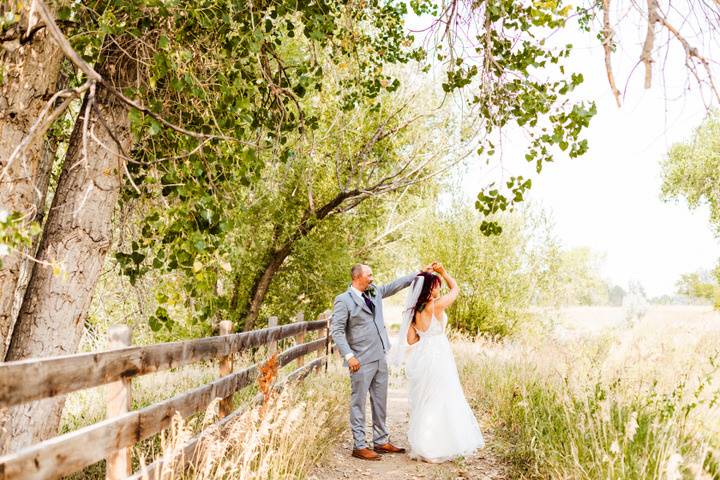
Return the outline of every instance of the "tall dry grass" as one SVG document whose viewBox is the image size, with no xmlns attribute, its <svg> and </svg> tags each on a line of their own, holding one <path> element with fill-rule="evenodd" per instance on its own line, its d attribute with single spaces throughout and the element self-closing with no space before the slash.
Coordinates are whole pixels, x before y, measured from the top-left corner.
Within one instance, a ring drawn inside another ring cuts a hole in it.
<svg viewBox="0 0 720 480">
<path fill-rule="evenodd" d="M 184 471 L 174 472 L 169 478 L 298 478 L 336 441 L 346 422 L 346 401 L 348 394 L 347 374 L 331 362 L 327 373 L 312 373 L 301 382 L 290 385 L 276 398 L 266 405 L 267 412 L 261 415 L 260 407 L 250 408 L 259 389 L 257 383 L 245 388 L 234 395 L 234 405 L 247 409 L 238 420 L 203 444 L 200 456 L 188 473 Z M 133 409 L 138 409 L 210 382 L 217 378 L 217 366 L 213 364 L 196 364 L 181 368 L 152 374 L 133 379 Z M 217 420 L 217 405 L 213 404 L 205 411 L 185 419 L 175 418 L 170 428 L 135 445 L 133 452 L 133 471 L 169 453 Z M 67 399 L 61 425 L 63 433 L 103 420 L 105 415 L 105 402 L 103 386 L 70 394 Z M 68 477 L 77 480 L 100 479 L 105 477 L 105 462 L 102 461 Z M 266 356 L 266 352 L 261 348 L 255 356 L 245 355 L 236 359 L 236 370 L 249 365 Z M 287 375 L 296 365 L 292 364 L 282 369 L 280 376 Z"/>
<path fill-rule="evenodd" d="M 599 310 L 576 311 L 546 332 L 498 343 L 480 339 L 455 338 L 456 355 L 467 394 L 476 407 L 487 411 L 503 445 L 502 450 L 519 478 L 588 479 L 643 479 L 720 478 L 719 395 L 720 316 L 704 309 L 652 309 L 643 320 L 633 323 L 618 321 Z"/>
<path fill-rule="evenodd" d="M 328 373 L 308 377 L 302 382 L 289 385 L 265 405 L 248 409 L 222 429 L 214 431 L 202 442 L 197 454 L 189 468 L 172 472 L 163 479 L 195 479 L 210 480 L 231 478 L 241 480 L 264 479 L 285 479 L 304 478 L 313 466 L 339 439 L 345 427 L 346 419 L 345 410 L 349 387 L 344 373 L 334 366 Z M 171 431 L 163 439 L 164 454 L 169 454 L 189 439 L 198 428 L 196 424 L 175 418 Z M 214 416 L 212 409 L 203 422 L 205 427 Z"/>
</svg>

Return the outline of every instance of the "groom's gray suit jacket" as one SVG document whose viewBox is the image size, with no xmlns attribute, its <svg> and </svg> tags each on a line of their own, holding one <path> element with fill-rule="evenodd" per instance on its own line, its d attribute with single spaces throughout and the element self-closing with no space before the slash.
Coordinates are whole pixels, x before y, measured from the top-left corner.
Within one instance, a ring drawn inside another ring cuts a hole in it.
<svg viewBox="0 0 720 480">
<path fill-rule="evenodd" d="M 417 274 L 412 274 L 400 278 L 386 285 L 376 286 L 376 295 L 370 299 L 374 302 L 375 316 L 362 299 L 349 289 L 335 298 L 330 333 L 343 358 L 351 352 L 362 365 L 381 359 L 389 349 L 390 345 L 384 321 L 382 299 L 393 295 L 411 284 Z"/>
</svg>

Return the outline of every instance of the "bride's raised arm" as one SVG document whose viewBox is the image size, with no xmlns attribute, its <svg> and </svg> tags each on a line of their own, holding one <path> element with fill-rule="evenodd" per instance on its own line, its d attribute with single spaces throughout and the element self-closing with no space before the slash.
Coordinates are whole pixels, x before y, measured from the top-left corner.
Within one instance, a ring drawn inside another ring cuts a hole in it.
<svg viewBox="0 0 720 480">
<path fill-rule="evenodd" d="M 454 278 L 448 274 L 443 265 L 439 263 L 433 264 L 433 268 L 446 282 L 450 289 L 448 293 L 438 298 L 435 302 L 435 307 L 443 310 L 450 306 L 456 299 L 460 292 L 460 290 Z"/>
</svg>

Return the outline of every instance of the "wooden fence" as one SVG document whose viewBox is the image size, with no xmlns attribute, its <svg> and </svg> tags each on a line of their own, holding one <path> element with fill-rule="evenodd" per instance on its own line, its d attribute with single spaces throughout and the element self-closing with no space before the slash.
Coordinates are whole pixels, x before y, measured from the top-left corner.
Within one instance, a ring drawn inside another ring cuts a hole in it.
<svg viewBox="0 0 720 480">
<path fill-rule="evenodd" d="M 174 415 L 185 417 L 204 410 L 216 399 L 220 399 L 218 422 L 194 437 L 182 448 L 159 459 L 135 474 L 132 478 L 160 478 L 171 469 L 179 468 L 191 460 L 196 447 L 205 435 L 222 427 L 243 411 L 243 407 L 233 412 L 232 397 L 234 393 L 252 384 L 258 376 L 258 368 L 264 361 L 238 371 L 233 371 L 233 355 L 251 348 L 267 345 L 269 355 L 276 354 L 278 340 L 294 337 L 294 345 L 277 354 L 278 367 L 282 367 L 296 360 L 297 368 L 274 387 L 278 389 L 288 381 L 298 379 L 327 363 L 330 351 L 328 315 L 323 313 L 317 321 L 305 321 L 300 314 L 294 323 L 277 326 L 277 317 L 270 317 L 269 328 L 231 335 L 231 322 L 221 322 L 220 336 L 187 341 L 159 344 L 144 347 L 130 346 L 130 333 L 127 327 L 114 327 L 109 331 L 111 351 L 16 361 L 0 364 L 0 409 L 106 384 L 107 419 L 94 424 L 0 457 L 0 480 L 57 478 L 80 470 L 106 458 L 106 479 L 126 478 L 131 475 L 131 450 L 135 443 L 158 433 L 169 426 Z M 217 360 L 220 378 L 215 381 L 138 410 L 131 411 L 131 378 L 186 365 L 203 360 Z M 305 333 L 319 331 L 318 338 L 305 343 Z M 317 358 L 305 364 L 304 356 L 317 351 Z"/>
</svg>

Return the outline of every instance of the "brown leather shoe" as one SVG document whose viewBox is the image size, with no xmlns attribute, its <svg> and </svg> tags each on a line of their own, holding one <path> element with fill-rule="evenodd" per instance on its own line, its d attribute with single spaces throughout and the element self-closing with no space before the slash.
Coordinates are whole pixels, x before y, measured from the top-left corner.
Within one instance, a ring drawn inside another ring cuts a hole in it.
<svg viewBox="0 0 720 480">
<path fill-rule="evenodd" d="M 374 451 L 380 453 L 405 453 L 407 449 L 394 446 L 390 442 L 382 445 L 374 445 Z"/>
<path fill-rule="evenodd" d="M 381 456 L 371 450 L 367 448 L 361 449 L 354 449 L 352 452 L 352 456 L 363 460 L 378 461 L 382 458 Z"/>
</svg>

